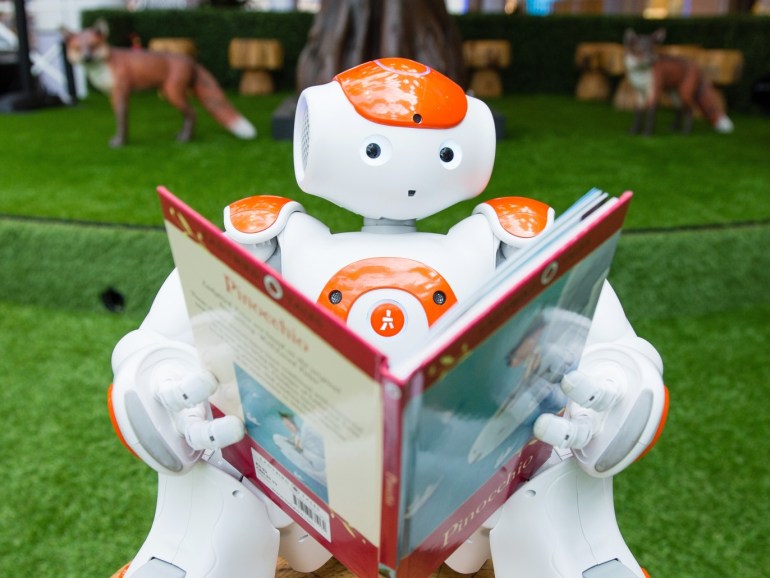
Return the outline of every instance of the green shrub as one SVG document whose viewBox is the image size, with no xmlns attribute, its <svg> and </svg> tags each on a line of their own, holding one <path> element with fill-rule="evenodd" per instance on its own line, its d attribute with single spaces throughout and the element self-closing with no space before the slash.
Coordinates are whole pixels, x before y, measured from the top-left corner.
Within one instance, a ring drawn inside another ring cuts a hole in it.
<svg viewBox="0 0 770 578">
<path fill-rule="evenodd" d="M 697 44 L 706 48 L 736 49 L 742 51 L 745 63 L 741 82 L 724 90 L 731 107 L 747 110 L 751 105 L 751 85 L 759 77 L 770 72 L 770 18 L 742 16 L 648 20 L 635 16 L 556 16 L 544 17 L 474 13 L 455 17 L 464 39 L 508 39 L 512 44 L 513 64 L 502 72 L 504 88 L 507 93 L 573 93 L 579 73 L 574 64 L 575 47 L 580 42 L 620 42 L 627 26 L 646 32 L 661 26 L 667 28 L 667 42 L 673 44 Z M 297 59 L 306 41 L 313 16 L 307 13 L 256 12 L 228 9 L 204 8 L 190 11 L 150 11 L 132 12 L 109 10 L 85 11 L 82 22 L 87 26 L 100 16 L 110 21 L 112 41 L 120 45 L 129 45 L 131 33 L 137 34 L 145 45 L 153 37 L 169 36 L 190 37 L 196 42 L 201 62 L 227 87 L 236 87 L 240 72 L 229 69 L 227 54 L 229 39 L 236 37 L 279 38 L 284 46 L 285 66 L 275 77 L 279 89 L 290 90 L 294 87 Z"/>
</svg>

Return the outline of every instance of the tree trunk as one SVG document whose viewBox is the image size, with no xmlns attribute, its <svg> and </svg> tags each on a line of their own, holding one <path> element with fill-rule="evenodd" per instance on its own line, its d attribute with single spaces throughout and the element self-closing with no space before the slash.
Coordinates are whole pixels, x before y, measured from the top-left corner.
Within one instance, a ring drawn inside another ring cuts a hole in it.
<svg viewBox="0 0 770 578">
<path fill-rule="evenodd" d="M 444 0 L 323 0 L 308 35 L 308 40 L 299 57 L 297 67 L 297 83 L 299 91 L 310 86 L 329 82 L 338 73 L 354 66 L 377 58 L 396 56 L 413 59 L 436 69 L 464 87 L 467 78 L 462 56 L 462 40 L 455 21 L 447 11 Z"/>
</svg>

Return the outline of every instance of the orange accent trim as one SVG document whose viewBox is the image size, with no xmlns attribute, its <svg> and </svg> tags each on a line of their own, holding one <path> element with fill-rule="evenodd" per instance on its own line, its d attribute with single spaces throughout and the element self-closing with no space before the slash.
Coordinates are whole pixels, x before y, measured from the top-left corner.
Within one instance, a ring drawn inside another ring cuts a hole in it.
<svg viewBox="0 0 770 578">
<path fill-rule="evenodd" d="M 425 128 L 448 128 L 459 124 L 465 117 L 468 106 L 468 100 L 461 87 L 444 75 L 423 64 L 403 58 L 382 58 L 356 66 L 333 77 L 340 85 L 345 95 L 360 115 L 373 122 L 386 125 Z"/>
<path fill-rule="evenodd" d="M 117 422 L 115 414 L 113 402 L 112 400 L 113 384 L 110 384 L 107 395 L 108 410 L 111 423 L 116 434 L 122 445 L 134 455 L 138 457 L 134 450 L 129 446 L 124 437 Z"/>
<path fill-rule="evenodd" d="M 128 563 L 114 574 L 113 574 L 111 578 L 123 578 L 129 568 L 131 564 L 132 563 Z"/>
<path fill-rule="evenodd" d="M 267 229 L 276 222 L 283 207 L 292 200 L 287 198 L 269 195 L 263 195 L 245 198 L 229 205 L 231 223 L 237 230 L 243 233 L 257 233 Z"/>
<path fill-rule="evenodd" d="M 641 567 L 643 568 L 641 568 L 646 578 L 651 578 L 650 574 L 648 572 L 645 568 Z"/>
<path fill-rule="evenodd" d="M 388 288 L 406 291 L 419 300 L 425 311 L 430 326 L 450 307 L 457 302 L 457 298 L 446 280 L 436 271 L 423 263 L 405 258 L 386 257 L 366 259 L 352 263 L 338 271 L 327 283 L 318 297 L 317 302 L 346 322 L 351 307 L 360 296 L 371 290 Z M 438 290 L 445 295 L 445 302 L 441 305 L 435 303 L 433 297 Z M 329 296 L 335 290 L 341 292 L 341 301 L 335 304 L 330 301 Z"/>
<path fill-rule="evenodd" d="M 550 207 L 546 203 L 525 197 L 503 197 L 485 201 L 497 214 L 500 224 L 508 233 L 521 238 L 531 238 L 536 236 L 544 230 L 548 223 Z"/>
<path fill-rule="evenodd" d="M 663 431 L 667 420 L 669 409 L 669 392 L 668 388 L 664 386 L 665 395 L 664 404 L 661 420 L 659 424 L 656 432 L 652 440 L 648 446 L 635 460 L 638 461 L 648 454 L 658 441 Z"/>
</svg>

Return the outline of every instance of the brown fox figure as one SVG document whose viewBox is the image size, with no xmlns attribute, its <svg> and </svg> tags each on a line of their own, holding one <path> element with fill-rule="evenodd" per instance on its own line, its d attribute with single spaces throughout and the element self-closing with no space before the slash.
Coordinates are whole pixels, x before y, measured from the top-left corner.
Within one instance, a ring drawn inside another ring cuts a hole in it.
<svg viewBox="0 0 770 578">
<path fill-rule="evenodd" d="M 135 91 L 155 88 L 160 89 L 169 103 L 181 111 L 184 121 L 176 140 L 188 141 L 192 138 L 195 124 L 195 112 L 187 97 L 190 90 L 217 122 L 239 138 L 250 139 L 256 137 L 256 128 L 232 106 L 211 73 L 191 58 L 183 55 L 147 51 L 140 49 L 110 47 L 107 41 L 108 33 L 106 21 L 100 20 L 93 27 L 77 32 L 63 31 L 68 60 L 74 65 L 82 64 L 85 68 L 88 79 L 95 87 L 109 95 L 116 120 L 116 133 L 110 141 L 110 146 L 117 147 L 126 144 L 128 133 L 127 121 L 130 94 Z"/>
<path fill-rule="evenodd" d="M 687 134 L 692 130 L 693 111 L 696 106 L 717 132 L 727 133 L 733 131 L 733 123 L 727 116 L 712 84 L 695 64 L 687 59 L 656 53 L 655 47 L 665 40 L 665 30 L 659 29 L 648 35 L 637 34 L 629 28 L 624 34 L 625 64 L 628 81 L 636 91 L 637 95 L 632 133 L 652 134 L 654 129 L 656 110 L 662 94 L 669 93 L 678 107 L 675 127 Z"/>
</svg>

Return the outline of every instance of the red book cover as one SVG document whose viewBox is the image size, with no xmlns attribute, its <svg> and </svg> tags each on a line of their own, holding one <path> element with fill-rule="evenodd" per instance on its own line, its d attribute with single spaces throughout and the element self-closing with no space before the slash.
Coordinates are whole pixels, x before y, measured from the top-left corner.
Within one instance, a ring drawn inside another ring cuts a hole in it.
<svg viewBox="0 0 770 578">
<path fill-rule="evenodd" d="M 453 307 L 432 330 L 430 339 L 407 359 L 391 360 L 326 311 L 165 189 L 159 191 L 169 239 L 201 360 L 222 385 L 211 401 L 216 413 L 236 415 L 245 422 L 248 436 L 223 451 L 226 459 L 360 578 L 386 575 L 425 578 L 461 544 L 549 457 L 550 448 L 532 438 L 532 423 L 543 412 L 561 412 L 566 402 L 558 387 L 562 375 L 577 365 L 601 288 L 607 276 L 631 194 L 614 199 L 593 190 L 557 220 L 551 232 L 501 268 L 474 298 Z"/>
</svg>

